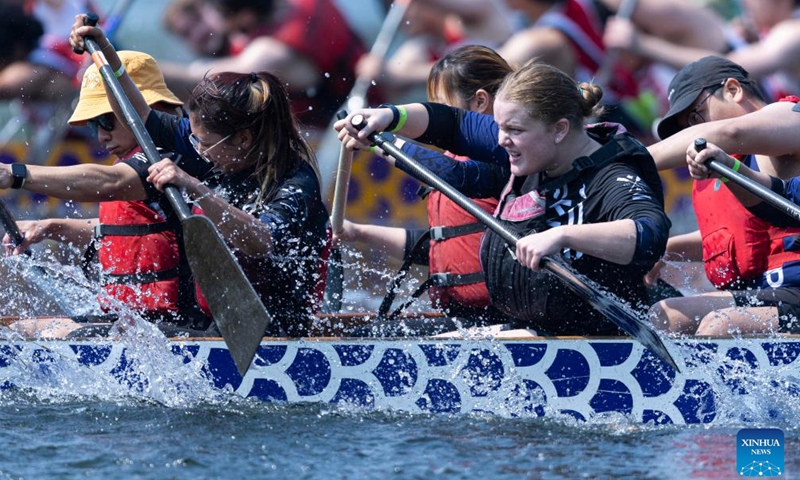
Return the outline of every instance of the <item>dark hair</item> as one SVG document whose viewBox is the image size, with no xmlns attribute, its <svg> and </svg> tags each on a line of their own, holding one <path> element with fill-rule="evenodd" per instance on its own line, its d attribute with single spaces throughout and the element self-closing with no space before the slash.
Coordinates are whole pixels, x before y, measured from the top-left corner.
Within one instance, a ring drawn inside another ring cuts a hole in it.
<svg viewBox="0 0 800 480">
<path fill-rule="evenodd" d="M 313 151 L 300 133 L 291 111 L 287 93 L 283 83 L 269 72 L 247 73 L 222 72 L 207 76 L 195 87 L 186 107 L 208 131 L 224 136 L 246 130 L 251 133 L 253 144 L 245 154 L 245 161 L 254 165 L 261 185 L 261 190 L 257 203 L 270 198 L 276 193 L 280 182 L 288 175 L 297 170 L 303 161 L 310 164 L 319 177 L 319 171 Z"/>
<path fill-rule="evenodd" d="M 428 77 L 427 86 L 428 99 L 433 99 L 436 95 L 438 88 L 443 87 L 448 97 L 448 103 L 452 104 L 453 96 L 458 96 L 462 100 L 468 103 L 474 96 L 477 90 L 482 89 L 494 97 L 504 79 L 512 70 L 508 63 L 496 52 L 488 47 L 476 45 L 466 45 L 454 49 L 434 64 Z"/>
<path fill-rule="evenodd" d="M 271 16 L 274 12 L 276 8 L 276 0 L 207 0 L 209 4 L 215 7 L 222 15 L 226 16 L 233 15 L 245 10 L 250 10 L 254 12 L 263 19 Z"/>
<path fill-rule="evenodd" d="M 563 118 L 569 119 L 571 128 L 583 129 L 584 118 L 602 114 L 602 108 L 598 104 L 604 93 L 599 86 L 585 82 L 578 84 L 567 74 L 551 65 L 529 61 L 524 66 L 508 75 L 497 93 L 496 97 L 525 106 L 530 116 L 547 124 L 552 124 Z"/>
<path fill-rule="evenodd" d="M 26 59 L 29 53 L 36 49 L 44 30 L 41 22 L 33 16 L 26 13 L 20 5 L 3 2 L 0 6 L 0 41 L 3 46 L 3 52 L 0 56 L 0 61 L 7 63 Z"/>
</svg>

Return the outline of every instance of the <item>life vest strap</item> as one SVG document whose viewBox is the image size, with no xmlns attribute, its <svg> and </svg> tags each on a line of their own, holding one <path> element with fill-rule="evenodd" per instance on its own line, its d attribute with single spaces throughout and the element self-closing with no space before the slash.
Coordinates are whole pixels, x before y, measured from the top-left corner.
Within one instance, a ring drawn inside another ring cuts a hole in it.
<svg viewBox="0 0 800 480">
<path fill-rule="evenodd" d="M 181 268 L 179 267 L 153 272 L 134 274 L 114 274 L 104 273 L 102 281 L 106 284 L 144 284 L 176 278 L 181 274 Z"/>
<path fill-rule="evenodd" d="M 431 286 L 440 287 L 459 286 L 484 282 L 484 272 L 479 272 L 467 274 L 455 274 L 446 272 L 444 273 L 434 273 L 430 274 Z"/>
<path fill-rule="evenodd" d="M 482 232 L 486 227 L 480 222 L 473 223 L 455 226 L 434 226 L 430 227 L 430 237 L 432 241 L 440 241 L 456 237 Z"/>
<path fill-rule="evenodd" d="M 131 225 L 115 225 L 99 224 L 94 227 L 94 237 L 98 239 L 107 236 L 141 236 L 159 233 L 171 230 L 173 228 L 166 222 L 157 222 L 159 223 Z"/>
</svg>

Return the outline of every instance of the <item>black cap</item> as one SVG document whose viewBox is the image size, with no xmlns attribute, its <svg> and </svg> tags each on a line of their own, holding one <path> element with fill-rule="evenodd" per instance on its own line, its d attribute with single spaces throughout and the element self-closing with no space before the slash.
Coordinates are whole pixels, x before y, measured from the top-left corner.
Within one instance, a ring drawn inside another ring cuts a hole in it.
<svg viewBox="0 0 800 480">
<path fill-rule="evenodd" d="M 657 127 L 659 138 L 664 139 L 680 131 L 682 127 L 678 125 L 677 116 L 692 105 L 702 91 L 710 87 L 721 85 L 729 78 L 733 78 L 741 82 L 749 81 L 749 73 L 739 65 L 724 58 L 716 56 L 707 56 L 683 67 L 676 75 L 670 83 L 668 90 L 668 99 L 670 107 L 666 115 L 662 118 Z"/>
</svg>

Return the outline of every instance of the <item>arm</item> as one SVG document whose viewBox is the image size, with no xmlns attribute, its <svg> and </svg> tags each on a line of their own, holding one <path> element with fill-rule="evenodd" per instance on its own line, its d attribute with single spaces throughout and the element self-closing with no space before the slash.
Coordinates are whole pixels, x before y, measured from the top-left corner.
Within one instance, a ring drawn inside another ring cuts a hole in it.
<svg viewBox="0 0 800 480">
<path fill-rule="evenodd" d="M 171 89 L 181 92 L 189 90 L 199 83 L 207 74 L 228 71 L 240 72 L 261 71 L 270 71 L 287 83 L 293 91 L 301 91 L 316 86 L 320 79 L 320 73 L 315 65 L 303 55 L 299 54 L 282 42 L 273 38 L 265 36 L 254 39 L 240 54 L 209 61 L 198 61 L 187 65 L 165 63 L 161 65 L 166 80 Z"/>
<path fill-rule="evenodd" d="M 83 202 L 92 202 L 114 200 L 143 200 L 147 198 L 146 192 L 141 180 L 135 170 L 125 163 L 118 163 L 112 166 L 92 164 L 53 167 L 30 165 L 26 166 L 28 173 L 23 188 L 28 191 L 52 196 L 58 198 Z M 0 165 L 0 189 L 10 188 L 12 183 L 11 170 L 10 165 Z"/>
<path fill-rule="evenodd" d="M 691 145 L 687 151 L 687 162 L 690 174 L 696 179 L 719 178 L 719 175 L 713 172 L 706 166 L 706 162 L 712 159 L 733 169 L 750 179 L 767 188 L 773 188 L 773 179 L 778 180 L 783 191 L 783 183 L 779 180 L 766 174 L 752 169 L 727 154 L 714 144 L 709 143 L 705 149 L 699 152 Z M 760 197 L 732 182 L 725 182 L 728 187 L 744 207 L 753 207 L 763 201 Z M 785 195 L 782 190 L 779 195 Z"/>
<path fill-rule="evenodd" d="M 446 182 L 468 197 L 477 198 L 498 198 L 511 175 L 509 165 L 499 165 L 471 159 L 459 160 L 434 150 L 410 143 L 404 142 L 401 148 L 418 162 L 430 170 Z M 413 174 L 403 165 L 394 165 L 408 174 Z"/>
<path fill-rule="evenodd" d="M 797 69 L 800 52 L 800 19 L 789 19 L 781 22 L 771 29 L 769 33 L 761 41 L 747 45 L 730 53 L 728 58 L 744 67 L 753 78 L 761 78 L 777 71 L 784 70 L 792 71 Z"/>
<path fill-rule="evenodd" d="M 70 43 L 72 47 L 81 51 L 85 49 L 83 37 L 88 36 L 93 37 L 101 48 L 111 68 L 116 72 L 123 65 L 114 47 L 106 37 L 101 28 L 97 27 L 84 26 L 86 14 L 80 14 L 75 17 L 76 21 L 73 25 L 70 34 Z M 126 71 L 118 79 L 126 95 L 144 123 L 152 110 Z M 109 87 L 105 85 L 109 101 L 118 118 L 125 118 Z"/>
<path fill-rule="evenodd" d="M 407 237 L 405 228 L 391 227 L 368 224 L 359 224 L 345 220 L 343 224 L 343 231 L 337 237 L 338 240 L 349 242 L 357 242 L 372 245 L 379 245 L 389 257 L 400 260 L 404 258 Z"/>
<path fill-rule="evenodd" d="M 48 219 L 32 221 L 22 221 L 16 222 L 24 240 L 21 244 L 12 249 L 10 245 L 10 240 L 7 236 L 3 238 L 3 242 L 6 247 L 7 254 L 22 254 L 33 244 L 49 239 L 74 246 L 82 250 L 93 240 L 93 227 L 99 223 L 98 219 Z"/>
<path fill-rule="evenodd" d="M 609 222 L 577 225 L 563 225 L 523 237 L 517 242 L 516 249 L 517 260 L 523 265 L 534 270 L 539 270 L 542 257 L 559 253 L 563 248 L 569 248 L 614 263 L 625 265 L 629 264 L 633 258 L 636 245 L 637 227 L 633 220 L 628 219 Z"/>
<path fill-rule="evenodd" d="M 647 147 L 654 159 L 659 170 L 681 167 L 686 165 L 687 147 L 698 138 L 705 138 L 727 152 L 760 154 L 772 156 L 781 156 L 800 152 L 800 111 L 793 111 L 794 104 L 787 102 L 778 102 L 766 106 L 758 111 L 738 117 L 701 124 L 687 128 L 666 139 Z"/>
<path fill-rule="evenodd" d="M 272 236 L 270 228 L 258 219 L 231 204 L 197 179 L 180 169 L 176 164 L 169 160 L 163 160 L 149 168 L 150 174 L 146 179 L 162 191 L 169 184 L 184 190 L 196 203 L 203 211 L 204 215 L 211 219 L 228 244 L 248 256 L 265 256 L 273 253 Z"/>
</svg>

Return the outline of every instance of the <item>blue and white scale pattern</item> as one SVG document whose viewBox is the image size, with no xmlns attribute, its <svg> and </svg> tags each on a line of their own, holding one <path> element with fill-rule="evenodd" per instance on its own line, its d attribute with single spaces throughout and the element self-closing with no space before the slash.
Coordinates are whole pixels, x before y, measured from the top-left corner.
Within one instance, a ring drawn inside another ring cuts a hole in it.
<svg viewBox="0 0 800 480">
<path fill-rule="evenodd" d="M 601 415 L 621 414 L 637 422 L 661 424 L 714 423 L 731 404 L 747 404 L 760 389 L 773 389 L 781 399 L 800 399 L 800 339 L 682 341 L 669 347 L 681 368 L 680 375 L 633 340 L 540 339 L 528 340 L 308 340 L 262 342 L 250 371 L 242 379 L 222 341 L 172 341 L 173 353 L 183 356 L 185 363 L 203 362 L 216 387 L 235 391 L 239 395 L 280 402 L 328 402 L 387 410 L 454 413 L 489 412 L 506 416 L 568 416 L 587 421 Z M 128 368 L 123 346 L 114 342 L 50 342 L 39 342 L 32 348 L 20 348 L 19 344 L 0 343 L 0 373 L 16 356 L 25 355 L 24 362 L 53 361 L 53 351 L 63 358 L 70 357 L 81 364 L 119 376 Z M 6 379 L 6 388 L 13 387 L 13 380 Z"/>
</svg>

